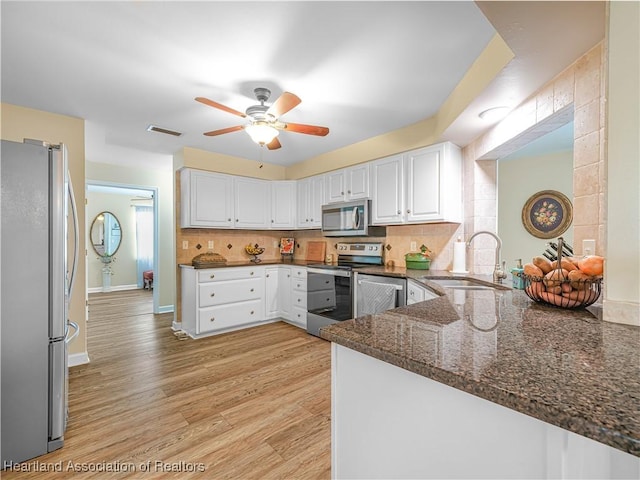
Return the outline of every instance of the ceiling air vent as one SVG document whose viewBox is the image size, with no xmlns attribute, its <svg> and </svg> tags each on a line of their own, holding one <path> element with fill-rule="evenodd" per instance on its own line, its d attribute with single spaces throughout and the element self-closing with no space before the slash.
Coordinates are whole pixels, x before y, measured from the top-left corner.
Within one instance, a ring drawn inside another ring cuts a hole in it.
<svg viewBox="0 0 640 480">
<path fill-rule="evenodd" d="M 183 133 L 152 125 L 147 126 L 147 131 L 152 131 L 169 135 L 177 136 L 181 136 L 182 134 Z"/>
</svg>

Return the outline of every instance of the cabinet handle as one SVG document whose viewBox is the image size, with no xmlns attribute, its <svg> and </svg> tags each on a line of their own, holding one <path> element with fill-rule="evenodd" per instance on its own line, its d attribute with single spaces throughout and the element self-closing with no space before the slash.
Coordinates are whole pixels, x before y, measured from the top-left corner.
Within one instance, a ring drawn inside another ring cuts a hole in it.
<svg viewBox="0 0 640 480">
<path fill-rule="evenodd" d="M 231 218 L 228 218 L 228 222 L 231 222 Z"/>
<path fill-rule="evenodd" d="M 298 297 L 297 302 L 300 303 L 301 301 L 300 297 L 299 299 Z"/>
<path fill-rule="evenodd" d="M 215 321 L 215 317 L 211 317 L 210 320 L 210 322 L 214 322 Z"/>
<path fill-rule="evenodd" d="M 402 213 L 401 212 L 399 209 L 397 212 L 398 215 Z"/>
<path fill-rule="evenodd" d="M 344 195 L 344 191 L 341 191 L 341 195 Z"/>
<path fill-rule="evenodd" d="M 269 278 L 270 276 L 270 274 L 266 274 L 266 277 Z"/>
<path fill-rule="evenodd" d="M 274 220 L 272 218 L 271 223 L 274 223 Z"/>
<path fill-rule="evenodd" d="M 327 284 L 328 284 L 331 282 L 328 280 L 324 282 Z"/>
<path fill-rule="evenodd" d="M 254 292 L 254 288 L 252 288 L 251 287 L 250 292 Z"/>
<path fill-rule="evenodd" d="M 235 222 L 238 222 L 239 220 L 240 219 L 235 219 Z"/>
<path fill-rule="evenodd" d="M 313 218 L 311 218 L 310 221 L 313 222 Z"/>
<path fill-rule="evenodd" d="M 254 275 L 254 272 L 252 271 L 251 270 L 250 275 Z"/>
<path fill-rule="evenodd" d="M 348 194 L 351 194 L 351 190 L 348 190 Z"/>
<path fill-rule="evenodd" d="M 326 301 L 329 302 L 330 300 L 330 298 L 327 298 Z"/>
<path fill-rule="evenodd" d="M 409 294 L 412 296 L 414 296 L 414 291 L 410 291 Z"/>
<path fill-rule="evenodd" d="M 212 297 L 216 296 L 215 295 L 215 293 L 213 292 L 209 295 Z"/>
<path fill-rule="evenodd" d="M 252 316 L 254 313 L 253 309 L 250 313 Z"/>
<path fill-rule="evenodd" d="M 215 278 L 215 274 L 211 274 L 210 277 L 211 279 Z"/>
<path fill-rule="evenodd" d="M 305 222 L 309 222 L 309 221 L 308 217 L 306 220 L 305 218 Z"/>
<path fill-rule="evenodd" d="M 290 278 L 290 274 L 287 274 L 287 278 Z"/>
<path fill-rule="evenodd" d="M 408 214 L 411 213 L 410 209 L 407 209 L 406 213 Z"/>
</svg>

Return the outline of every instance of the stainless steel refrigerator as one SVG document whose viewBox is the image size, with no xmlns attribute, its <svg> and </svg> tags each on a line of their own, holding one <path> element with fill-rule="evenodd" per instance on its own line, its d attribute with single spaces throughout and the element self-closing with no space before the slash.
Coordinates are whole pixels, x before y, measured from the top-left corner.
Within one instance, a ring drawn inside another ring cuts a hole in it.
<svg viewBox="0 0 640 480">
<path fill-rule="evenodd" d="M 68 376 L 67 345 L 78 334 L 78 325 L 68 319 L 69 303 L 77 260 L 78 234 L 74 200 L 67 169 L 65 145 L 51 145 L 31 140 L 21 143 L 2 140 L 0 153 L 1 203 L 0 257 L 1 363 L 1 419 L 0 468 L 30 459 L 62 447 L 67 420 Z M 72 237 L 74 254 L 67 257 L 68 234 Z"/>
</svg>

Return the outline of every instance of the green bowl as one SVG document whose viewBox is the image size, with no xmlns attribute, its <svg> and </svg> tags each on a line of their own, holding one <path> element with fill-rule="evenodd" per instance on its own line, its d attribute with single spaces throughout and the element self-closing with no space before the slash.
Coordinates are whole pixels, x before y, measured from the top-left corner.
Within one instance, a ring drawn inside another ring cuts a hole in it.
<svg viewBox="0 0 640 480">
<path fill-rule="evenodd" d="M 405 255 L 406 268 L 409 269 L 428 270 L 430 267 L 431 258 L 426 257 L 419 253 L 410 253 Z"/>
</svg>

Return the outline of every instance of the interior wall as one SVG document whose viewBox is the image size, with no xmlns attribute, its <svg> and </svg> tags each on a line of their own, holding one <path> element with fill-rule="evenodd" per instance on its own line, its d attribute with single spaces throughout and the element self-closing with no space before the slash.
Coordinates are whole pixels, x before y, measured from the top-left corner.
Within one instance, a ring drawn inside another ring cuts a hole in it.
<svg viewBox="0 0 640 480">
<path fill-rule="evenodd" d="M 81 250 L 85 243 L 85 213 L 84 194 L 85 182 L 84 121 L 78 118 L 55 114 L 14 105 L 2 103 L 1 108 L 2 123 L 0 132 L 2 139 L 20 142 L 25 138 L 29 138 L 41 140 L 54 144 L 63 143 L 67 146 L 69 171 L 75 192 L 78 213 L 79 235 L 79 245 Z M 87 315 L 86 304 L 86 263 L 84 255 L 79 255 L 74 291 L 71 299 L 69 315 L 80 326 L 80 334 L 69 344 L 69 352 L 72 357 L 72 363 L 83 363 L 88 361 L 86 342 Z M 71 258 L 73 245 L 70 245 L 69 258 Z"/>
<path fill-rule="evenodd" d="M 106 211 L 111 212 L 119 221 L 121 228 L 121 243 L 111 264 L 111 276 L 110 283 L 112 290 L 137 288 L 136 242 L 135 233 L 136 229 L 135 210 L 132 206 L 131 195 L 127 195 L 111 193 L 93 192 L 88 191 L 86 195 L 87 201 L 86 211 L 87 215 L 87 230 L 86 234 L 87 242 L 87 286 L 90 291 L 101 291 L 103 284 L 102 268 L 104 264 L 100 260 L 98 255 L 93 248 L 91 241 L 90 231 L 94 220 L 97 215 Z"/>
<path fill-rule="evenodd" d="M 573 198 L 573 151 L 564 151 L 541 156 L 526 157 L 505 161 L 498 161 L 498 204 L 498 233 L 503 242 L 502 253 L 502 259 L 507 261 L 507 271 L 516 265 L 516 259 L 522 259 L 523 264 L 531 261 L 532 257 L 540 255 L 545 251 L 547 242 L 551 240 L 537 238 L 527 232 L 522 222 L 522 208 L 531 195 L 543 190 L 553 190 L 561 192 L 570 199 Z M 568 244 L 573 245 L 573 228 L 571 226 L 562 236 Z"/>
<path fill-rule="evenodd" d="M 126 167 L 121 165 L 116 165 L 92 162 L 88 159 L 86 166 L 86 176 L 88 180 L 100 181 L 129 186 L 136 186 L 158 189 L 158 195 L 156 199 L 158 211 L 158 249 L 159 253 L 158 264 L 159 270 L 154 278 L 154 288 L 158 290 L 159 300 L 159 309 L 161 313 L 173 311 L 175 302 L 176 281 L 175 268 L 175 239 L 173 217 L 174 202 L 173 179 L 173 172 L 169 169 L 158 169 Z"/>
</svg>

